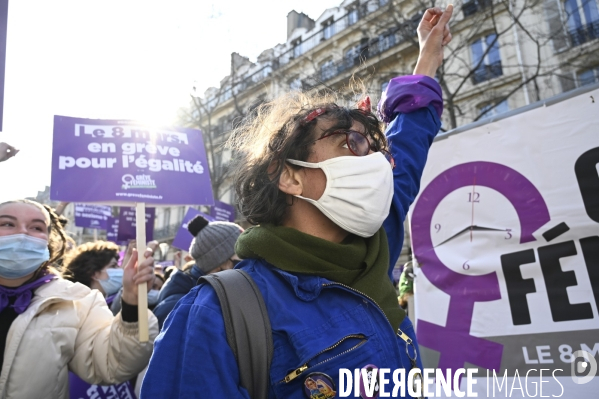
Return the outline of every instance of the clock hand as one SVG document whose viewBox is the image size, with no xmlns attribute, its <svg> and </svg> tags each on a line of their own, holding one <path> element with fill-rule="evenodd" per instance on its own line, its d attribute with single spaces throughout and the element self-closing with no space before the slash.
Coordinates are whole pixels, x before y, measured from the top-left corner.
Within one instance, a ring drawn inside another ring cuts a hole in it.
<svg viewBox="0 0 599 399">
<path fill-rule="evenodd" d="M 465 232 L 472 229 L 472 226 L 468 226 L 456 233 L 450 237 L 446 239 L 440 243 L 434 246 L 434 248 L 435 248 L 459 236 Z"/>
<path fill-rule="evenodd" d="M 494 228 L 481 226 L 475 225 L 471 227 L 474 229 L 472 230 L 483 231 L 498 231 L 505 232 L 506 230 L 507 229 Z"/>
<path fill-rule="evenodd" d="M 474 176 L 473 181 L 473 190 L 471 198 L 472 205 L 471 220 L 470 240 L 472 243 L 473 237 L 474 217 L 474 210 L 475 196 L 476 176 Z"/>
<path fill-rule="evenodd" d="M 503 232 L 507 231 L 505 229 L 501 229 L 481 226 L 473 225 L 474 226 L 470 226 L 466 227 L 440 243 L 434 246 L 434 248 L 436 248 L 448 242 L 449 241 L 454 239 L 461 235 L 466 231 L 470 231 L 471 235 L 473 231 L 498 231 Z"/>
</svg>

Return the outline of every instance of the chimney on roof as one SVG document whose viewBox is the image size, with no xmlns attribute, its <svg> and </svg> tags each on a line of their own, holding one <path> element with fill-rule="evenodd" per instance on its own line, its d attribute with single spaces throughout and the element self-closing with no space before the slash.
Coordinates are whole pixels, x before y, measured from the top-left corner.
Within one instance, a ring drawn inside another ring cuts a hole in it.
<svg viewBox="0 0 599 399">
<path fill-rule="evenodd" d="M 231 66 L 233 71 L 237 70 L 237 69 L 246 64 L 250 64 L 251 63 L 249 59 L 249 58 L 242 56 L 238 53 L 234 51 L 231 55 Z"/>
<path fill-rule="evenodd" d="M 296 28 L 304 27 L 308 30 L 312 29 L 315 25 L 315 21 L 305 14 L 303 12 L 299 13 L 293 10 L 287 14 L 287 40 Z"/>
</svg>

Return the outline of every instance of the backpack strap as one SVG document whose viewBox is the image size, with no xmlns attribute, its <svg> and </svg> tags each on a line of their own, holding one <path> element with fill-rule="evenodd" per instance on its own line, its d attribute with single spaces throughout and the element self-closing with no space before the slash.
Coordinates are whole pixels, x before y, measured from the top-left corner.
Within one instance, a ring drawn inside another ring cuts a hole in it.
<svg viewBox="0 0 599 399">
<path fill-rule="evenodd" d="M 238 269 L 232 269 L 199 277 L 198 284 L 205 282 L 211 285 L 219 299 L 225 325 L 227 340 L 236 358 L 239 369 L 241 384 L 248 392 L 251 399 L 267 399 L 269 390 L 269 379 L 270 367 L 273 354 L 273 346 L 271 326 L 265 304 L 261 293 L 252 278 L 245 271 Z"/>
</svg>

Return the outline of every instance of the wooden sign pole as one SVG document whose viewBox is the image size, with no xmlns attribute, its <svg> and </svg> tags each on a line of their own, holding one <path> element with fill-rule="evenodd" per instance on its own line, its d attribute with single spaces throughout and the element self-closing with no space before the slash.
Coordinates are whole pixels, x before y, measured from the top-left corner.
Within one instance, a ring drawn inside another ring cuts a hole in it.
<svg viewBox="0 0 599 399">
<path fill-rule="evenodd" d="M 140 342 L 148 342 L 149 338 L 148 315 L 147 288 L 147 283 L 138 284 L 138 314 L 139 336 Z M 146 228 L 145 207 L 145 203 L 136 203 L 136 244 L 138 255 L 138 266 L 144 259 L 144 254 L 146 250 Z"/>
</svg>

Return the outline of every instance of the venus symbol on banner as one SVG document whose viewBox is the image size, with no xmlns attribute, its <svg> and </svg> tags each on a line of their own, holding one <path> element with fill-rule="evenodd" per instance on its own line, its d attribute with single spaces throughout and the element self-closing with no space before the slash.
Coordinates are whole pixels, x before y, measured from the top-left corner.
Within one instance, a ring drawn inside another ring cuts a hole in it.
<svg viewBox="0 0 599 399">
<path fill-rule="evenodd" d="M 451 297 L 446 327 L 418 320 L 418 337 L 420 344 L 440 352 L 439 369 L 450 368 L 454 370 L 464 367 L 465 361 L 492 370 L 500 370 L 503 345 L 470 335 L 470 330 L 475 303 L 497 300 L 501 298 L 496 271 L 489 272 L 472 269 L 466 258 L 462 265 L 447 265 L 442 262 L 437 253 L 439 247 L 464 234 L 470 235 L 471 241 L 478 234 L 496 233 L 496 239 L 504 240 L 513 238 L 512 229 L 493 226 L 475 226 L 472 219 L 464 221 L 465 226 L 448 226 L 432 222 L 435 210 L 446 196 L 459 189 L 464 189 L 466 206 L 483 205 L 480 187 L 490 188 L 507 198 L 517 213 L 520 226 L 520 243 L 535 241 L 534 232 L 550 221 L 548 208 L 540 193 L 531 182 L 515 170 L 500 164 L 488 162 L 471 162 L 452 167 L 439 175 L 424 189 L 415 205 L 411 222 L 414 253 L 424 273 L 431 283 Z M 432 234 L 453 227 L 453 233 L 437 246 L 433 245 Z M 443 337 L 442 344 L 439 337 Z"/>
</svg>

